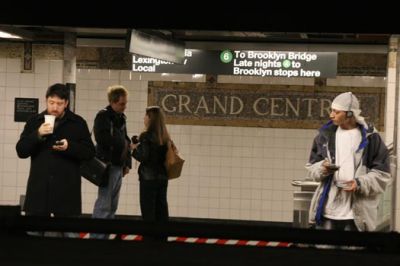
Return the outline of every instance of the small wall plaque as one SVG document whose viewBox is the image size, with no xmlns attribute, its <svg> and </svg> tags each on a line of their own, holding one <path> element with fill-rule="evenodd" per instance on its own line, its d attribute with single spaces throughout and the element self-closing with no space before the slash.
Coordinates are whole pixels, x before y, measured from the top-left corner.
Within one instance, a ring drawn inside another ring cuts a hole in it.
<svg viewBox="0 0 400 266">
<path fill-rule="evenodd" d="M 39 99 L 37 98 L 15 98 L 14 115 L 14 121 L 17 122 L 26 122 L 30 116 L 37 114 L 38 112 Z"/>
</svg>

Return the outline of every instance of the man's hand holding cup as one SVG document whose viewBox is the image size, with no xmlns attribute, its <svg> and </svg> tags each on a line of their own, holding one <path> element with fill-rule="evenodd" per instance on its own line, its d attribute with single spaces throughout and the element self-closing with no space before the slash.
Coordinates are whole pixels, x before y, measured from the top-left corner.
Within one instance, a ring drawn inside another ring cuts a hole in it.
<svg viewBox="0 0 400 266">
<path fill-rule="evenodd" d="M 51 134 L 53 133 L 54 129 L 55 118 L 57 118 L 53 115 L 45 115 L 45 122 L 42 124 L 41 125 L 38 130 L 38 133 L 40 137 Z"/>
</svg>

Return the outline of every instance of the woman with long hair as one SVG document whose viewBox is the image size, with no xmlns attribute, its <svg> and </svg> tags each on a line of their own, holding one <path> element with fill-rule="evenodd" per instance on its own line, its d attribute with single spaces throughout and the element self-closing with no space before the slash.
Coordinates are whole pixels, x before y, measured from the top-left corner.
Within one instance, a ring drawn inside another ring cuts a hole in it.
<svg viewBox="0 0 400 266">
<path fill-rule="evenodd" d="M 146 108 L 144 119 L 145 130 L 140 134 L 138 144 L 132 144 L 132 155 L 140 164 L 138 171 L 140 186 L 140 206 L 143 220 L 154 222 L 166 222 L 169 216 L 168 214 L 167 191 L 168 181 L 167 172 L 165 166 L 166 155 L 170 138 L 165 124 L 165 120 L 163 112 L 161 108 L 157 106 L 151 106 Z"/>
</svg>

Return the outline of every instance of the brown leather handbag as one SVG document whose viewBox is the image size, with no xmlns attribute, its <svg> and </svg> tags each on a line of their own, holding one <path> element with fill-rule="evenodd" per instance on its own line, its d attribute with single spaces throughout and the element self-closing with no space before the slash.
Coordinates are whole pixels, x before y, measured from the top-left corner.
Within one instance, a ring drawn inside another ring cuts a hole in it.
<svg viewBox="0 0 400 266">
<path fill-rule="evenodd" d="M 165 165 L 167 172 L 168 179 L 174 179 L 180 177 L 185 160 L 180 156 L 177 148 L 173 142 L 172 140 L 168 142 L 168 149 L 167 151 Z"/>
</svg>

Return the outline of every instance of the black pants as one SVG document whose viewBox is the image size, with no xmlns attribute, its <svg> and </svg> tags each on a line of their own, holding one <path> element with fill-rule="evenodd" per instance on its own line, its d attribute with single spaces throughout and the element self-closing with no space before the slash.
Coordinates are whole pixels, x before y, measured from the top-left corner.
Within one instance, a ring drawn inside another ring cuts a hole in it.
<svg viewBox="0 0 400 266">
<path fill-rule="evenodd" d="M 77 232 L 68 232 L 48 231 L 28 231 L 27 234 L 33 236 L 50 237 L 79 238 L 79 233 Z M 37 212 L 26 212 L 25 215 L 28 216 L 38 216 L 51 217 L 51 213 Z M 77 215 L 69 215 L 57 213 L 53 213 L 54 218 L 55 217 L 80 217 Z"/>
<path fill-rule="evenodd" d="M 335 220 L 327 218 L 324 217 L 321 225 L 317 225 L 316 228 L 317 229 L 333 230 L 352 231 L 358 231 L 353 219 L 349 220 Z"/>
<path fill-rule="evenodd" d="M 168 221 L 169 216 L 168 211 L 167 194 L 168 180 L 141 180 L 140 183 L 140 206 L 143 220 L 155 223 L 163 223 Z M 166 241 L 167 237 L 166 236 L 152 235 L 148 235 L 144 236 L 144 241 Z"/>
</svg>

